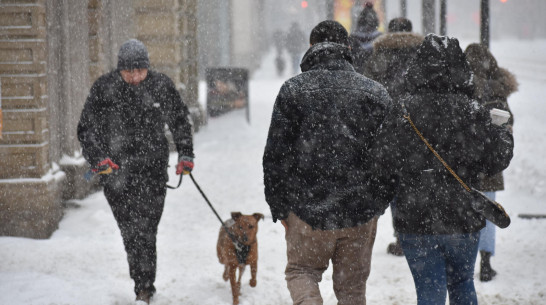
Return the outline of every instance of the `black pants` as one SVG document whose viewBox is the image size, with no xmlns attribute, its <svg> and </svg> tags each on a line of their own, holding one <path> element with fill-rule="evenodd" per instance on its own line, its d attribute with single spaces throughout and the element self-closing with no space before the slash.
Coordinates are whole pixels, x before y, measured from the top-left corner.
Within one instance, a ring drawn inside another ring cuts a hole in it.
<svg viewBox="0 0 546 305">
<path fill-rule="evenodd" d="M 163 211 L 166 192 L 164 179 L 155 179 L 151 177 L 124 177 L 104 186 L 104 194 L 109 203 L 121 233 L 128 259 L 130 274 L 135 283 L 135 293 L 137 294 L 141 291 L 155 292 L 154 284 L 156 273 L 157 254 L 156 249 L 156 236 L 159 223 Z"/>
</svg>

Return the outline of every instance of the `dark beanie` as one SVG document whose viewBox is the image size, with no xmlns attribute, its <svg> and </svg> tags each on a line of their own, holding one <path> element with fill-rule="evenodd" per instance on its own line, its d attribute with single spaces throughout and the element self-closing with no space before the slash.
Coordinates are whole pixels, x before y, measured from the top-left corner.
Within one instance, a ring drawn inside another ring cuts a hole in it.
<svg viewBox="0 0 546 305">
<path fill-rule="evenodd" d="M 358 18 L 357 23 L 357 28 L 367 32 L 373 31 L 377 29 L 379 25 L 379 20 L 377 14 L 374 9 L 372 3 L 368 2 L 367 1 L 364 8 L 361 12 Z"/>
<path fill-rule="evenodd" d="M 117 66 L 119 70 L 146 69 L 149 68 L 149 63 L 148 52 L 146 46 L 140 41 L 136 39 L 131 39 L 122 44 L 119 50 L 118 55 L 118 64 Z"/>
<path fill-rule="evenodd" d="M 389 33 L 390 32 L 411 32 L 412 30 L 412 24 L 410 20 L 406 18 L 402 17 L 392 19 L 389 23 L 388 28 Z"/>
<path fill-rule="evenodd" d="M 348 46 L 348 32 L 339 22 L 331 20 L 325 20 L 316 25 L 311 32 L 310 37 L 310 44 L 313 45 L 317 43 L 324 42 L 332 42 Z"/>
</svg>

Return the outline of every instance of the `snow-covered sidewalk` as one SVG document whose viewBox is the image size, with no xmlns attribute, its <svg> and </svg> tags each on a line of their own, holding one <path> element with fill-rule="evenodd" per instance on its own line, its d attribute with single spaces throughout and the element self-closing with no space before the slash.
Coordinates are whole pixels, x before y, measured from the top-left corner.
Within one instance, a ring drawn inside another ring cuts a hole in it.
<svg viewBox="0 0 546 305">
<path fill-rule="evenodd" d="M 546 123 L 546 85 L 545 42 L 493 42 L 492 49 L 502 67 L 506 67 L 515 73 L 520 83 L 520 91 L 508 99 L 515 116 L 516 155 L 505 175 L 507 190 L 498 194 L 498 198 L 512 217 L 512 225 L 504 230 L 497 230 L 497 253 L 491 261 L 498 273 L 492 282 L 484 283 L 475 280 L 480 304 L 546 304 L 546 240 L 546 220 L 526 220 L 516 217 L 520 213 L 546 213 L 544 198 L 546 194 Z M 47 241 L 10 237 L 0 237 L 0 304 L 19 305 L 112 304 L 131 305 L 134 299 L 133 288 L 119 231 L 103 194 L 98 192 L 82 200 L 77 200 L 68 208 L 58 230 Z M 258 235 L 259 245 L 258 285 L 255 289 L 249 286 L 249 269 L 243 278 L 241 305 L 278 305 L 291 303 L 284 279 L 285 253 L 284 230 L 280 224 L 272 222 L 267 204 L 264 199 L 261 160 L 273 103 L 283 80 L 274 76 L 272 56 L 250 83 L 251 125 L 246 122 L 244 111 L 237 111 L 213 119 L 195 135 L 195 165 L 194 176 L 223 219 L 228 219 L 231 211 L 239 211 L 248 214 L 259 212 L 267 216 L 264 222 L 260 222 Z M 216 258 L 216 239 L 221 225 L 188 177 L 179 189 L 168 191 L 165 211 L 159 227 L 158 252 L 157 295 L 151 304 L 231 305 L 230 285 L 222 280 L 223 267 Z M 390 213 L 388 209 L 380 221 L 372 259 L 372 269 L 367 288 L 368 304 L 416 304 L 416 299 L 412 278 L 404 258 L 387 255 L 386 246 L 393 241 Z M 325 305 L 337 304 L 332 290 L 331 271 L 327 270 L 321 283 Z M 177 179 L 171 167 L 171 184 L 175 184 Z M 170 164 L 175 165 L 176 157 L 173 153 Z"/>
</svg>

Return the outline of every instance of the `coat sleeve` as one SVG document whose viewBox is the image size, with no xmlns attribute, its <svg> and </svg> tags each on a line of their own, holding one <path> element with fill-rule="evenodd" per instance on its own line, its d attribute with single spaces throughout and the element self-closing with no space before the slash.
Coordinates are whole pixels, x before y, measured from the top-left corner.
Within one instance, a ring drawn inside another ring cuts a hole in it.
<svg viewBox="0 0 546 305">
<path fill-rule="evenodd" d="M 278 219 L 285 219 L 290 211 L 289 202 L 290 197 L 288 188 L 289 178 L 294 164 L 293 145 L 299 129 L 299 123 L 294 109 L 293 102 L 286 84 L 281 89 L 277 97 L 274 107 L 266 145 L 263 157 L 263 163 L 265 194 L 266 200 L 270 207 L 274 223 Z"/>
<path fill-rule="evenodd" d="M 100 115 L 108 111 L 105 107 L 106 104 L 103 97 L 103 85 L 102 87 L 99 80 L 93 84 L 83 108 L 77 128 L 77 133 L 78 139 L 82 148 L 82 153 L 84 157 L 90 165 L 94 166 L 102 160 L 109 157 L 107 149 L 105 135 L 103 131 L 108 129 L 106 116 Z"/>
<path fill-rule="evenodd" d="M 167 78 L 166 81 L 167 98 L 171 106 L 168 114 L 167 115 L 167 124 L 173 136 L 173 139 L 179 156 L 183 156 L 194 157 L 193 146 L 193 129 L 189 111 L 187 107 L 183 102 L 181 97 L 174 84 L 171 80 Z"/>
</svg>

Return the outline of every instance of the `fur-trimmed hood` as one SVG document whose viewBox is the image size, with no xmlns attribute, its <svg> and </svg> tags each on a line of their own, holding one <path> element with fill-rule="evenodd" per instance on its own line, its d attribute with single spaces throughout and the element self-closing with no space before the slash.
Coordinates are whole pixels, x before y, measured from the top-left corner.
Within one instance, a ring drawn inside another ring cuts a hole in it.
<svg viewBox="0 0 546 305">
<path fill-rule="evenodd" d="M 475 92 L 475 96 L 480 99 L 487 99 L 500 98 L 505 99 L 510 95 L 518 90 L 518 83 L 514 75 L 506 69 L 499 67 L 496 60 L 489 50 L 484 46 L 480 44 L 470 44 L 465 51 L 465 55 L 474 76 Z"/>
<path fill-rule="evenodd" d="M 416 33 L 410 32 L 395 32 L 382 35 L 374 41 L 373 46 L 375 50 L 399 49 L 408 48 L 415 48 L 423 42 L 424 38 L 422 35 Z"/>
</svg>

